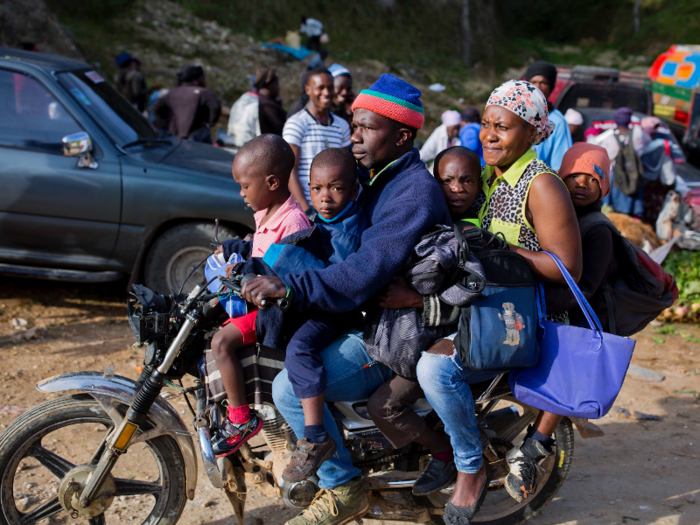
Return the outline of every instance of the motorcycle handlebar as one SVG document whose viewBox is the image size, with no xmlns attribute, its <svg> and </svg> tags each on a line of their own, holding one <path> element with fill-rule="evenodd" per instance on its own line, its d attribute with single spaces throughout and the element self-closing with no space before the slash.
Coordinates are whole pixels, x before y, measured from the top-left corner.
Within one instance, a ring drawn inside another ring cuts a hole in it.
<svg viewBox="0 0 700 525">
<path fill-rule="evenodd" d="M 252 274 L 247 274 L 237 279 L 232 277 L 228 278 L 222 278 L 221 283 L 235 292 L 240 295 L 242 284 L 251 279 L 257 277 Z M 289 301 L 285 298 L 273 298 L 275 299 L 265 298 L 260 302 L 260 308 L 266 308 L 272 305 L 277 307 L 282 311 L 286 311 L 290 305 Z M 217 294 L 212 294 L 212 298 L 217 296 Z"/>
</svg>

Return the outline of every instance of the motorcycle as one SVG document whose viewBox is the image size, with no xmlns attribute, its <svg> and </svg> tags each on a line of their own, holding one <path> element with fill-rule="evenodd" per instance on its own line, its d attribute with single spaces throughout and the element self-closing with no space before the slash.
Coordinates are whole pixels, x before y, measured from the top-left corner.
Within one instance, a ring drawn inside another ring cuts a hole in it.
<svg viewBox="0 0 700 525">
<path fill-rule="evenodd" d="M 56 524 L 68 514 L 71 522 L 82 520 L 94 525 L 120 520 L 147 525 L 173 525 L 178 522 L 188 500 L 195 498 L 199 455 L 211 485 L 224 491 L 238 520 L 242 523 L 247 490 L 254 488 L 269 497 L 282 498 L 286 505 L 302 510 L 310 504 L 318 489 L 316 476 L 294 484 L 283 481 L 282 474 L 294 448 L 296 436 L 270 399 L 256 403 L 254 408 L 265 423 L 261 432 L 232 455 L 216 459 L 209 440 L 225 413 L 220 404 L 208 400 L 199 364 L 210 339 L 227 316 L 217 304 L 222 292 L 239 291 L 244 275 L 221 279 L 222 290 L 209 294 L 206 287 L 195 286 L 189 294 L 178 292 L 165 297 L 137 284 L 127 304 L 128 317 L 143 355 L 143 369 L 137 381 L 116 375 L 111 365 L 103 372 L 70 372 L 38 382 L 37 389 L 46 394 L 63 394 L 22 413 L 0 436 L 0 518 L 8 525 L 25 525 L 51 518 Z M 572 423 L 566 417 L 555 431 L 555 454 L 540 464 L 537 492 L 520 504 L 506 493 L 504 483 L 508 470 L 505 454 L 520 441 L 539 411 L 513 399 L 505 373 L 492 380 L 473 388 L 484 454 L 492 469 L 488 496 L 473 522 L 494 525 L 517 525 L 534 516 L 551 501 L 565 480 L 573 458 L 574 439 Z M 411 488 L 427 460 L 427 452 L 414 444 L 395 451 L 367 415 L 366 399 L 329 404 L 354 463 L 363 472 L 371 503 L 365 518 L 422 523 L 442 523 L 442 513 L 453 487 L 428 496 L 414 497 Z M 162 390 L 167 387 L 183 398 L 193 418 L 192 431 Z M 284 363 L 284 352 L 258 346 L 250 348 L 252 358 Z M 424 398 L 412 408 L 435 428 L 442 423 Z M 94 442 L 93 448 L 75 443 L 76 435 Z M 284 300 L 276 300 L 267 307 L 287 308 Z M 54 487 L 37 493 L 36 487 Z M 184 387 L 183 379 L 193 386 Z"/>
</svg>

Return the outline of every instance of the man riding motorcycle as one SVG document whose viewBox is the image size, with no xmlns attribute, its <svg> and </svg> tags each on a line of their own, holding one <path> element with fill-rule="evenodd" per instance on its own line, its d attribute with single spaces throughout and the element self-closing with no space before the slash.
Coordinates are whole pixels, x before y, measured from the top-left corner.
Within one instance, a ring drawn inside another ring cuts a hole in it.
<svg viewBox="0 0 700 525">
<path fill-rule="evenodd" d="M 419 90 L 395 76 L 384 74 L 371 88 L 362 91 L 353 104 L 353 153 L 361 169 L 369 172 L 364 178 L 361 202 L 371 225 L 362 235 L 360 250 L 342 262 L 322 270 L 309 270 L 280 277 L 258 277 L 243 284 L 242 296 L 258 306 L 264 298 L 288 297 L 293 307 L 301 311 L 314 307 L 324 311 L 343 313 L 357 308 L 375 295 L 390 282 L 421 237 L 437 224 L 452 224 L 440 186 L 426 169 L 413 145 L 417 130 L 423 126 L 424 116 Z M 320 491 L 308 508 L 287 525 L 341 525 L 359 517 L 367 511 L 369 504 L 363 489 L 359 469 L 353 466 L 330 412 L 326 407 L 324 418 L 325 429 L 338 446 L 337 454 L 318 470 Z M 359 332 L 350 332 L 324 350 L 322 357 L 327 376 L 326 401 L 348 401 L 367 397 L 391 376 L 389 368 L 370 359 Z M 304 423 L 301 401 L 294 395 L 285 370 L 274 379 L 273 390 L 275 404 L 297 434 L 302 435 Z"/>
</svg>

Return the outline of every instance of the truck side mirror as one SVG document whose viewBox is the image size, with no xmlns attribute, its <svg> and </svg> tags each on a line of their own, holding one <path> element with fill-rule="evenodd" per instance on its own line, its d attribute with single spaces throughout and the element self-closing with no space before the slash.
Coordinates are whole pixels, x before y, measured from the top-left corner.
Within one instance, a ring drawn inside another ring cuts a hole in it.
<svg viewBox="0 0 700 525">
<path fill-rule="evenodd" d="M 91 138 L 87 132 L 82 131 L 65 136 L 62 140 L 63 148 L 63 155 L 69 157 L 78 156 L 78 168 L 98 169 L 99 165 L 95 160 L 91 153 L 93 149 Z"/>
</svg>

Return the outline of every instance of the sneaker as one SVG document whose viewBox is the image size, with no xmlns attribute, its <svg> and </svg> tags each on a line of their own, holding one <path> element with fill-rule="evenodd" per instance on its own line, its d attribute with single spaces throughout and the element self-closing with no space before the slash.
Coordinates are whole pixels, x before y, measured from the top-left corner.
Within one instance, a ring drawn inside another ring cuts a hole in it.
<svg viewBox="0 0 700 525">
<path fill-rule="evenodd" d="M 425 496 L 439 491 L 447 487 L 453 483 L 457 476 L 457 470 L 454 461 L 446 462 L 431 456 L 428 463 L 424 469 L 419 475 L 413 487 L 413 494 L 417 496 Z"/>
<path fill-rule="evenodd" d="M 537 477 L 540 461 L 547 457 L 552 456 L 555 452 L 548 450 L 541 442 L 527 437 L 520 448 L 514 448 L 509 451 L 506 456 L 510 472 L 506 478 L 505 487 L 510 496 L 518 502 L 521 502 L 536 491 L 537 487 Z"/>
<path fill-rule="evenodd" d="M 224 457 L 234 453 L 247 441 L 258 433 L 263 428 L 263 420 L 259 418 L 256 414 L 251 412 L 250 420 L 246 423 L 242 424 L 234 424 L 228 418 L 224 418 L 222 425 L 215 433 L 211 442 L 213 451 L 216 458 Z"/>
<path fill-rule="evenodd" d="M 343 525 L 361 517 L 369 510 L 369 501 L 364 489 L 362 478 L 358 478 L 331 490 L 323 489 L 318 493 L 307 509 L 284 525 Z"/>
<path fill-rule="evenodd" d="M 329 437 L 325 441 L 319 444 L 310 443 L 307 439 L 303 438 L 297 441 L 296 447 L 289 463 L 283 471 L 282 477 L 285 481 L 293 483 L 306 479 L 315 473 L 320 467 L 322 463 L 333 457 L 337 449 L 335 441 Z"/>
</svg>

